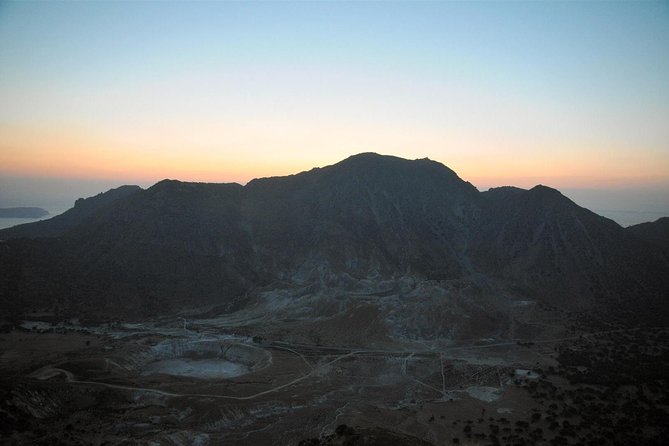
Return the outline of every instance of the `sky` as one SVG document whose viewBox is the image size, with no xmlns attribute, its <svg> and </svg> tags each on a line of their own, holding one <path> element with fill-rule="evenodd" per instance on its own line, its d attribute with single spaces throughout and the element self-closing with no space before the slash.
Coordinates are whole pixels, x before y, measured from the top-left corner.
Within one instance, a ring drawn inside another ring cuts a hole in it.
<svg viewBox="0 0 669 446">
<path fill-rule="evenodd" d="M 656 213 L 669 210 L 669 176 L 669 2 L 397 2 L 166 2 L 0 1 L 0 206 L 57 195 L 65 200 L 99 192 L 96 188 L 132 183 L 147 186 L 164 178 L 213 182 L 246 182 L 255 177 L 283 175 L 331 164 L 357 153 L 370 151 L 412 159 L 428 157 L 445 164 L 481 190 L 502 185 L 529 187 L 540 183 L 572 192 L 580 203 L 631 210 L 644 196 Z M 613 194 L 624 201 L 605 204 Z"/>
</svg>

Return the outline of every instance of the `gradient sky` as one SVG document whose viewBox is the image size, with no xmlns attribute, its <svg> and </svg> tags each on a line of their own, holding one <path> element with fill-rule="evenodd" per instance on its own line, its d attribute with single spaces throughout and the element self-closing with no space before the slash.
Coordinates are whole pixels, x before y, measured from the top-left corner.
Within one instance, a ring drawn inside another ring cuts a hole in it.
<svg viewBox="0 0 669 446">
<path fill-rule="evenodd" d="M 59 179 L 149 184 L 166 177 L 187 180 L 243 183 L 254 177 L 286 174 L 333 163 L 358 152 L 371 151 L 411 158 L 429 157 L 447 165 L 481 189 L 506 183 L 526 187 L 541 183 L 560 188 L 618 189 L 641 188 L 669 189 L 669 2 L 370 2 L 27 2 L 0 2 L 0 174 L 7 183 Z"/>
</svg>

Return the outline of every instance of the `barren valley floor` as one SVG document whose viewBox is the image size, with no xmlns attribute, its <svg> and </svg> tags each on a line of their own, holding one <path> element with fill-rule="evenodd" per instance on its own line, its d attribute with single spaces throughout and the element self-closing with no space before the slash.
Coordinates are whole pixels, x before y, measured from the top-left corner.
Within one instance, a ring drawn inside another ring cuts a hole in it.
<svg viewBox="0 0 669 446">
<path fill-rule="evenodd" d="M 450 444 L 660 444 L 667 434 L 669 400 L 666 383 L 669 360 L 669 330 L 662 328 L 612 328 L 595 332 L 581 330 L 535 341 L 485 339 L 446 343 L 434 341 L 372 342 L 368 345 L 337 345 L 332 338 L 312 343 L 250 321 L 223 318 L 161 319 L 145 323 L 58 327 L 47 324 L 0 335 L 2 405 L 0 409 L 1 435 L 8 444 L 237 444 L 242 445 L 357 444 L 439 445 Z"/>
</svg>

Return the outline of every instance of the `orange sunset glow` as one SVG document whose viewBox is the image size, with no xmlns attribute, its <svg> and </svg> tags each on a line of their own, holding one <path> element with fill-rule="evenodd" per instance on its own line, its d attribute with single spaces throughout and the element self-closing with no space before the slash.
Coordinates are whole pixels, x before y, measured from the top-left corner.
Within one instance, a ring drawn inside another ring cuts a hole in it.
<svg viewBox="0 0 669 446">
<path fill-rule="evenodd" d="M 5 191 L 17 188 L 13 179 L 49 179 L 52 183 L 103 180 L 105 185 L 135 183 L 147 186 L 166 177 L 188 181 L 245 183 L 256 177 L 284 175 L 333 164 L 357 152 L 376 152 L 412 159 L 428 157 L 447 165 L 480 189 L 504 185 L 530 187 L 539 183 L 565 189 L 595 189 L 648 188 L 669 193 L 669 44 L 668 12 L 650 2 L 640 9 L 624 3 L 614 5 L 512 4 L 507 5 L 446 3 L 428 4 L 276 4 L 202 3 L 191 9 L 183 3 L 149 3 L 115 4 L 10 2 L 0 9 L 0 76 L 0 169 Z M 0 189 L 0 200 L 18 201 L 10 197 Z M 604 7 L 610 19 L 600 18 Z"/>
</svg>

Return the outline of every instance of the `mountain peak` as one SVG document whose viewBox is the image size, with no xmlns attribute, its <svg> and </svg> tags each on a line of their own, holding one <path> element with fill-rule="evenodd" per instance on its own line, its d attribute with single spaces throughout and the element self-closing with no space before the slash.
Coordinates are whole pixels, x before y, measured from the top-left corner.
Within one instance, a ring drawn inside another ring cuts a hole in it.
<svg viewBox="0 0 669 446">
<path fill-rule="evenodd" d="M 390 165 L 398 165 L 409 162 L 408 160 L 390 155 L 383 155 L 373 152 L 363 152 L 349 157 L 335 164 L 331 167 L 337 166 L 342 167 L 356 166 L 357 167 L 372 167 L 381 166 L 386 167 Z"/>
<path fill-rule="evenodd" d="M 531 191 L 535 191 L 535 193 L 552 194 L 558 194 L 562 195 L 558 190 L 542 184 L 539 184 L 529 189 Z"/>
<path fill-rule="evenodd" d="M 357 164 L 372 165 L 389 166 L 393 165 L 397 166 L 402 165 L 424 165 L 428 164 L 440 166 L 449 170 L 446 166 L 438 162 L 432 160 L 428 158 L 424 158 L 412 160 L 391 155 L 386 155 L 373 152 L 364 152 L 350 156 L 334 165 L 353 165 Z"/>
<path fill-rule="evenodd" d="M 323 170 L 331 170 L 339 172 L 349 172 L 355 175 L 368 175 L 374 173 L 386 176 L 405 175 L 411 176 L 434 175 L 446 175 L 452 179 L 463 182 L 454 171 L 443 164 L 426 158 L 411 160 L 390 155 L 384 155 L 372 152 L 365 152 L 359 154 L 353 155 L 333 165 L 323 168 Z"/>
<path fill-rule="evenodd" d="M 528 198 L 544 205 L 576 205 L 571 200 L 556 189 L 541 184 L 535 186 L 527 191 Z"/>
</svg>

